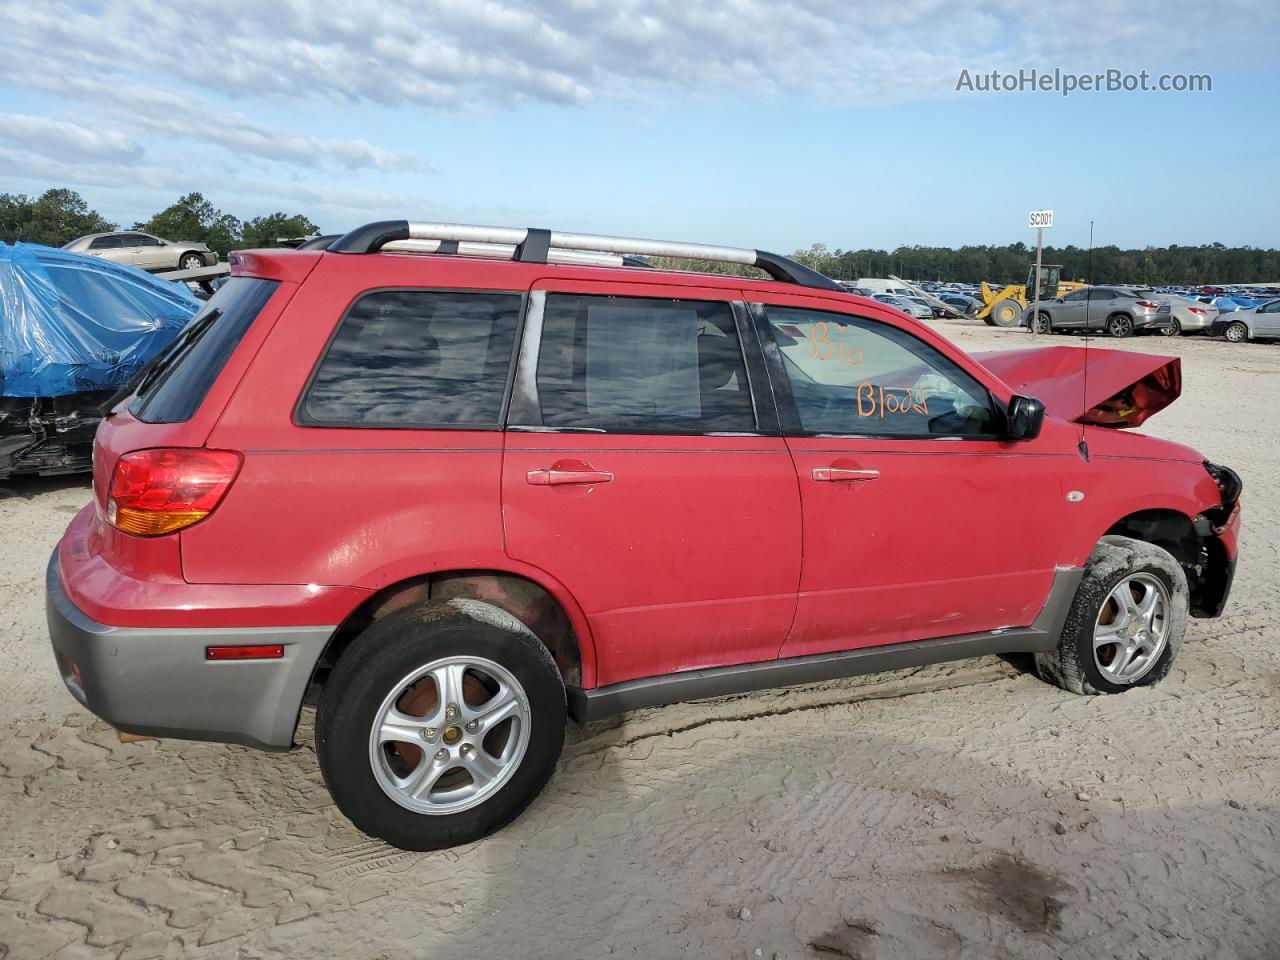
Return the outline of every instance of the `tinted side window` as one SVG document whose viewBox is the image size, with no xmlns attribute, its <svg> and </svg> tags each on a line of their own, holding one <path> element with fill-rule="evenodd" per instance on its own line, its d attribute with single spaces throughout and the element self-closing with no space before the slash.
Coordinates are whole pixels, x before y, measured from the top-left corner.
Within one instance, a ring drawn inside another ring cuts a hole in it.
<svg viewBox="0 0 1280 960">
<path fill-rule="evenodd" d="M 388 290 L 366 294 L 351 307 L 316 370 L 299 409 L 299 421 L 305 424 L 362 427 L 499 426 L 522 298 L 519 294 L 412 290 Z"/>
<path fill-rule="evenodd" d="M 167 351 L 161 354 L 130 405 L 130 411 L 142 421 L 154 423 L 184 422 L 193 416 L 235 348 L 279 285 L 279 281 L 247 277 L 231 277 L 187 324 Z"/>
<path fill-rule="evenodd" d="M 912 335 L 893 326 L 842 314 L 772 306 L 767 309 L 771 329 L 782 355 L 803 432 L 887 436 L 988 435 L 995 434 L 998 422 L 988 390 L 944 355 Z"/>
<path fill-rule="evenodd" d="M 120 237 L 116 235 L 111 235 L 94 238 L 89 245 L 89 249 L 103 249 L 118 248 L 122 245 Z"/>
<path fill-rule="evenodd" d="M 547 298 L 536 377 L 544 426 L 616 432 L 696 434 L 716 432 L 753 432 L 756 426 L 740 343 L 729 304 L 720 302 L 552 294 Z"/>
</svg>

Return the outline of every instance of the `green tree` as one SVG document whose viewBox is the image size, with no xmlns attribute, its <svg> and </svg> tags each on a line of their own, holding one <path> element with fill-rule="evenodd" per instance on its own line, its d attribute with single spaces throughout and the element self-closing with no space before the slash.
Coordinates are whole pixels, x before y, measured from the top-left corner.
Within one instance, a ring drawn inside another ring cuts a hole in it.
<svg viewBox="0 0 1280 960">
<path fill-rule="evenodd" d="M 203 242 L 224 257 L 232 249 L 240 246 L 242 223 L 237 218 L 218 209 L 200 193 L 193 192 L 182 197 L 175 203 L 154 215 L 147 222 L 137 224 L 136 228 L 169 240 L 191 240 Z"/>
<path fill-rule="evenodd" d="M 279 211 L 268 215 L 253 218 L 244 222 L 242 234 L 242 245 L 247 248 L 259 248 L 276 246 L 279 239 L 315 236 L 320 232 L 319 227 L 302 214 L 296 214 L 291 216 Z"/>
<path fill-rule="evenodd" d="M 46 191 L 36 199 L 20 194 L 0 194 L 0 240 L 9 243 L 19 241 L 36 243 L 59 247 L 82 235 L 112 230 L 116 226 L 88 207 L 86 202 L 77 192 L 64 188 L 54 188 Z"/>
</svg>

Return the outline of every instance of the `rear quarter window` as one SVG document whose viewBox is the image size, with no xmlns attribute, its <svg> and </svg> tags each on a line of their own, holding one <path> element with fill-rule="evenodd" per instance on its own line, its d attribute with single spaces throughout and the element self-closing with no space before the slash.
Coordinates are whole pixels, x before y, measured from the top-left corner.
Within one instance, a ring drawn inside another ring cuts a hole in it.
<svg viewBox="0 0 1280 960">
<path fill-rule="evenodd" d="M 416 289 L 370 291 L 355 301 L 341 322 L 305 390 L 296 413 L 297 422 L 306 426 L 386 428 L 445 428 L 496 429 L 500 427 L 523 297 L 519 293 L 439 291 Z"/>
<path fill-rule="evenodd" d="M 143 381 L 143 385 L 130 404 L 129 411 L 140 420 L 151 423 L 175 423 L 188 421 L 200 406 L 231 355 L 260 312 L 279 286 L 279 281 L 253 277 L 231 277 L 189 322 L 175 342 L 178 346 L 161 356 L 156 366 Z M 200 331 L 184 342 L 183 335 L 193 330 Z"/>
</svg>

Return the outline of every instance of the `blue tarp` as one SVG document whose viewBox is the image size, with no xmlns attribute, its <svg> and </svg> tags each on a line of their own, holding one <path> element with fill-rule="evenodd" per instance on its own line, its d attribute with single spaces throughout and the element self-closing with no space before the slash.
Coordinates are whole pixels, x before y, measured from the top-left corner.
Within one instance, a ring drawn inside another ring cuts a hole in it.
<svg viewBox="0 0 1280 960">
<path fill-rule="evenodd" d="M 154 277 L 141 269 L 35 244 L 0 245 L 0 397 L 59 397 L 80 392 L 119 388 L 140 368 L 166 346 L 203 304 L 184 285 Z"/>
</svg>

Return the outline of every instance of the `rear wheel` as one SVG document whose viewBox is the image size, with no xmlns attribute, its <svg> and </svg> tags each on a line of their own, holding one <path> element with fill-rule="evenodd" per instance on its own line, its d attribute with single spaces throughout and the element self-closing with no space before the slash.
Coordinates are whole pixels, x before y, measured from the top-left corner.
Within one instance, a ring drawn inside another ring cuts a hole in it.
<svg viewBox="0 0 1280 960">
<path fill-rule="evenodd" d="M 1043 679 L 1077 694 L 1117 693 L 1133 687 L 1154 684 L 1167 675 L 1182 641 L 1188 617 L 1189 597 L 1184 571 L 1171 554 L 1159 546 L 1125 537 L 1107 536 L 1093 550 L 1056 649 L 1035 654 L 1037 671 Z"/>
<path fill-rule="evenodd" d="M 317 755 L 325 781 L 338 808 L 361 830 L 403 849 L 428 850 L 474 841 L 501 828 L 522 812 L 550 778 L 563 745 L 566 718 L 565 691 L 551 654 L 530 630 L 505 611 L 477 600 L 458 599 L 400 611 L 374 623 L 343 654 L 322 692 L 316 727 Z"/>
<path fill-rule="evenodd" d="M 994 325 L 1005 328 L 1018 326 L 1021 319 L 1022 309 L 1018 302 L 1011 299 L 1005 299 L 998 302 L 992 309 L 989 316 Z"/>
<path fill-rule="evenodd" d="M 1126 314 L 1119 313 L 1109 316 L 1106 322 L 1106 331 L 1111 337 L 1122 338 L 1132 335 L 1134 328 L 1132 319 Z"/>
<path fill-rule="evenodd" d="M 1236 321 L 1229 324 L 1224 331 L 1224 335 L 1227 340 L 1234 343 L 1244 342 L 1248 337 L 1248 327 L 1242 322 Z"/>
</svg>

